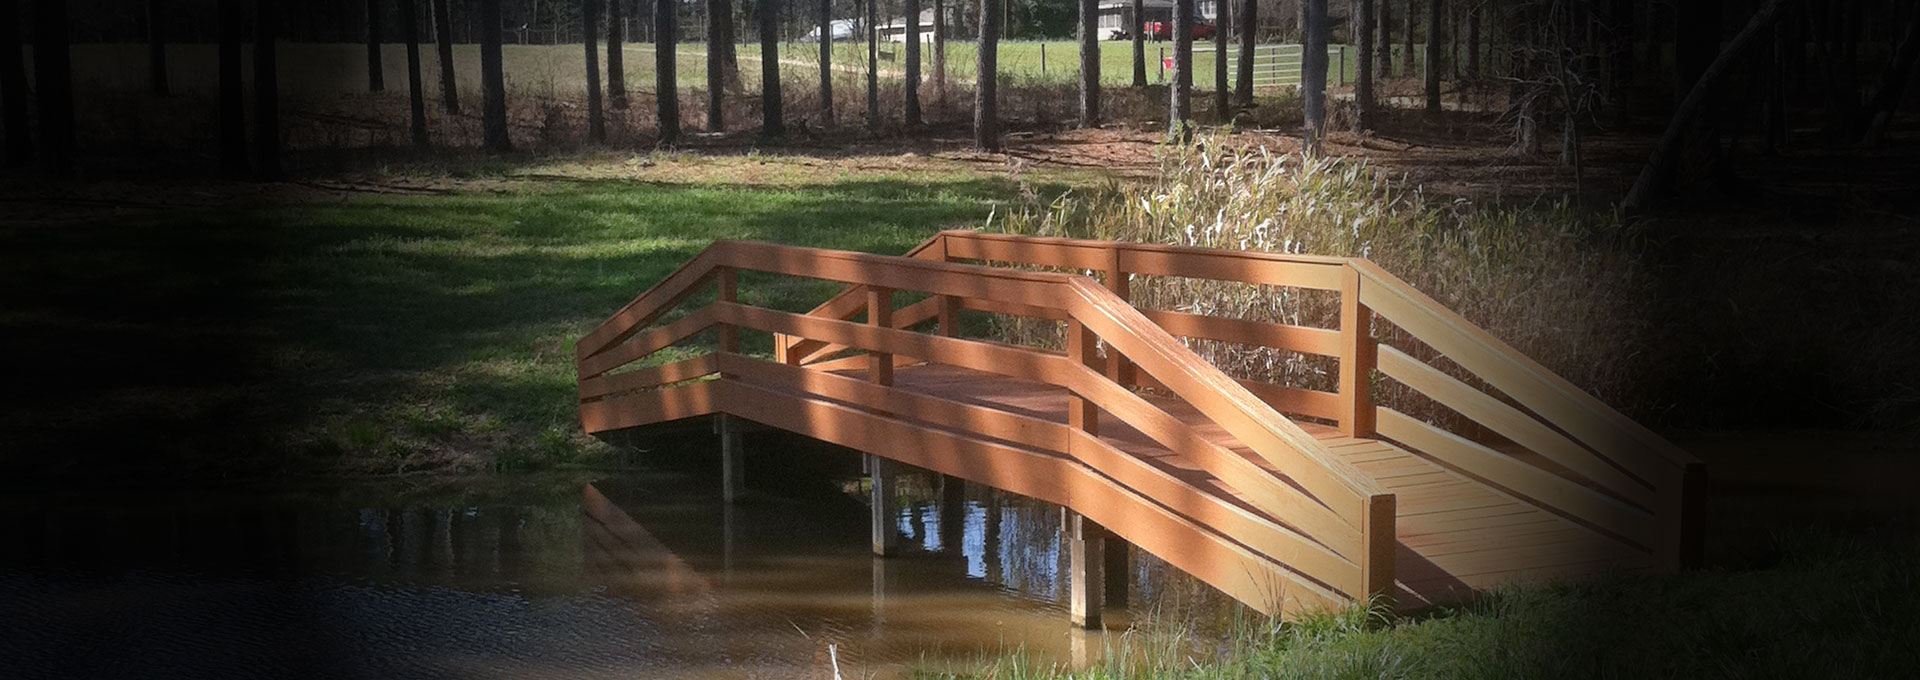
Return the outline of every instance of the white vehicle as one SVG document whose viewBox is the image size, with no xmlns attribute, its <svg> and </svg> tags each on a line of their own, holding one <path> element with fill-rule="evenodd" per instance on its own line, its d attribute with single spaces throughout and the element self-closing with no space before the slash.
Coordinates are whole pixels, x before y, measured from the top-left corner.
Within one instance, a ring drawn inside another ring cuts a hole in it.
<svg viewBox="0 0 1920 680">
<path fill-rule="evenodd" d="M 858 30 L 858 21 L 850 19 L 832 21 L 829 25 L 832 32 L 832 41 L 837 42 L 854 40 Z M 800 39 L 800 42 L 818 42 L 820 38 L 820 30 L 817 26 L 809 33 Z"/>
</svg>

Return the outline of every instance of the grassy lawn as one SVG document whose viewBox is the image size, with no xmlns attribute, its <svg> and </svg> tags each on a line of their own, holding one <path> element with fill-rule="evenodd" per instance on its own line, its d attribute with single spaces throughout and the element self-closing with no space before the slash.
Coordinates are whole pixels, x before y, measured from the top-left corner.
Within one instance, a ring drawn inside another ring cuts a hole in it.
<svg viewBox="0 0 1920 680">
<path fill-rule="evenodd" d="M 480 178 L 480 185 L 429 195 L 347 194 L 227 209 L 195 210 L 70 225 L 1 227 L 0 350 L 12 385 L 0 424 L 0 477 L 19 484 L 39 479 L 153 478 L 536 468 L 591 460 L 607 448 L 581 434 L 575 420 L 572 342 L 598 321 L 718 238 L 749 239 L 878 252 L 902 252 L 939 228 L 974 225 L 1020 189 L 1002 176 L 939 168 L 914 173 L 823 171 L 811 160 L 758 158 L 664 160 L 645 179 L 591 179 L 578 168 L 535 168 L 544 179 Z M 802 311 L 832 292 L 820 282 L 745 278 L 742 297 L 755 304 Z M 602 158 L 580 164 L 629 169 L 621 160 Z"/>
</svg>

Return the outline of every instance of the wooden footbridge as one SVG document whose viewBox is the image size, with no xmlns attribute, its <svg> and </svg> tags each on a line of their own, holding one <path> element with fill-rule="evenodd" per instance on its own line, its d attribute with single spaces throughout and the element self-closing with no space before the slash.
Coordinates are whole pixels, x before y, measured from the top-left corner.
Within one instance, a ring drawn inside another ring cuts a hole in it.
<svg viewBox="0 0 1920 680">
<path fill-rule="evenodd" d="M 578 343 L 579 409 L 585 430 L 599 434 L 710 414 L 741 418 L 866 452 L 879 464 L 894 461 L 1057 504 L 1069 511 L 1075 619 L 1098 617 L 1102 544 L 1143 549 L 1260 611 L 1278 614 L 1384 596 L 1405 610 L 1461 599 L 1507 581 L 1568 577 L 1608 570 L 1672 569 L 1697 559 L 1704 470 L 1699 462 L 1366 260 L 947 231 L 900 257 L 724 240 L 714 244 L 610 317 Z M 1341 299 L 1338 328 L 1303 327 L 1136 307 L 1128 302 L 1132 280 L 1157 275 L 1331 291 Z M 1337 358 L 1338 392 L 1234 379 L 1198 356 L 1181 338 L 1215 340 Z M 749 271 L 838 282 L 847 289 L 806 314 L 742 304 L 738 273 Z M 961 310 L 1063 322 L 1067 341 L 1063 352 L 960 336 Z M 1374 403 L 1369 394 L 1386 381 L 1395 381 L 1464 417 L 1458 432 Z M 1375 337 L 1390 324 L 1476 379 L 1471 384 Z M 709 329 L 718 329 L 717 351 L 663 365 L 630 366 Z M 772 334 L 773 361 L 740 353 L 741 330 Z M 715 301 L 681 313 L 708 286 L 718 287 Z M 896 306 L 896 292 L 926 295 Z"/>
</svg>

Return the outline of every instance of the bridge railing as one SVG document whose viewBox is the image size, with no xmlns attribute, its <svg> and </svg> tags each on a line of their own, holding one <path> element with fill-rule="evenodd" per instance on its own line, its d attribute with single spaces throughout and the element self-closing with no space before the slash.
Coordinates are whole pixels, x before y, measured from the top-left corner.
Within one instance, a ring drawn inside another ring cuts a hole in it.
<svg viewBox="0 0 1920 680">
<path fill-rule="evenodd" d="M 1340 327 L 1327 329 L 1145 309 L 1140 314 L 1173 335 L 1190 339 L 1217 340 L 1333 357 L 1340 363 L 1337 393 L 1245 380 L 1237 381 L 1278 411 L 1333 420 L 1348 436 L 1388 438 L 1542 506 L 1645 549 L 1653 565 L 1680 566 L 1698 561 L 1704 469 L 1697 460 L 1367 260 L 1359 259 L 946 230 L 914 249 L 912 258 L 1068 269 L 1100 274 L 1109 290 L 1124 301 L 1133 276 L 1166 276 L 1332 291 L 1340 296 Z M 1549 462 L 1547 466 L 1374 402 L 1371 389 L 1376 379 L 1392 379 Z M 1487 393 L 1375 337 L 1374 319 L 1390 323 L 1506 397 Z M 1109 361 L 1108 374 L 1121 384 L 1158 386 L 1152 376 L 1133 376 L 1124 356 Z M 973 309 L 1025 317 L 1066 320 L 1050 310 L 976 304 Z M 797 342 L 786 349 L 791 359 L 805 362 L 835 348 Z M 813 314 L 843 314 L 845 304 L 836 299 L 814 310 Z"/>
<path fill-rule="evenodd" d="M 638 405 L 658 412 L 595 407 L 628 393 L 720 375 L 722 383 L 817 395 L 877 412 L 1061 452 L 1178 514 L 1162 519 L 1230 536 L 1229 551 L 1250 547 L 1301 577 L 1291 585 L 1326 602 L 1392 593 L 1394 498 L 1240 384 L 1226 376 L 1106 287 L 1088 277 L 745 242 L 717 242 L 585 336 L 577 346 L 583 423 L 594 432 L 716 408 L 713 404 L 682 406 L 656 401 Z M 906 360 L 948 365 L 1061 385 L 1072 392 L 1075 403 L 1067 425 L 893 389 L 892 368 Z M 1024 312 L 1069 321 L 1075 340 L 1065 354 L 956 336 L 954 320 L 960 308 Z M 1247 445 L 1285 478 L 1204 438 L 1195 429 L 1108 377 L 1092 348 L 1097 341 Z M 747 270 L 841 282 L 851 288 L 826 305 L 833 313 L 797 314 L 739 303 L 736 272 Z M 1258 513 L 1204 491 L 1099 439 L 1103 411 L 1211 473 Z M 720 334 L 717 353 L 655 367 L 619 372 L 615 370 L 716 327 Z M 1188 560 L 1182 567 L 1211 582 L 1245 589 L 1247 574 L 1236 566 Z M 776 334 L 778 361 L 757 360 L 738 352 L 740 328 Z M 716 301 L 665 324 L 655 323 L 710 281 L 717 287 Z M 863 352 L 860 356 L 802 366 L 806 357 L 822 358 L 834 348 Z M 932 297 L 895 310 L 894 291 L 919 291 Z M 845 367 L 850 360 L 867 364 L 865 380 L 820 369 Z M 939 321 L 937 334 L 908 329 L 927 320 Z"/>
</svg>

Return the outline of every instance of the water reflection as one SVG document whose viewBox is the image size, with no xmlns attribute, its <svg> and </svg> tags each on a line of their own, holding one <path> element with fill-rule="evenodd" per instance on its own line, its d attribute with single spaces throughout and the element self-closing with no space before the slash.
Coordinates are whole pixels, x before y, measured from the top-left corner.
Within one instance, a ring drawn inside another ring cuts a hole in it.
<svg viewBox="0 0 1920 680">
<path fill-rule="evenodd" d="M 903 556 L 877 560 L 868 552 L 866 507 L 853 496 L 795 499 L 764 495 L 736 508 L 721 504 L 713 480 L 680 474 L 636 473 L 482 502 L 423 500 L 364 488 L 287 495 L 213 494 L 147 499 L 11 499 L 0 508 L 0 664 L 6 677 L 233 677 L 294 675 L 334 677 L 831 677 L 835 662 L 847 677 L 894 674 L 911 664 L 970 661 L 1016 648 L 1043 662 L 1069 662 L 1101 648 L 1099 638 L 1072 633 L 1065 614 L 1064 553 L 1056 508 L 974 487 L 963 490 L 932 476 L 903 476 L 898 522 Z M 1150 560 L 1134 560 L 1135 603 L 1148 600 L 1170 577 Z"/>
</svg>

